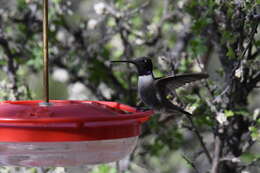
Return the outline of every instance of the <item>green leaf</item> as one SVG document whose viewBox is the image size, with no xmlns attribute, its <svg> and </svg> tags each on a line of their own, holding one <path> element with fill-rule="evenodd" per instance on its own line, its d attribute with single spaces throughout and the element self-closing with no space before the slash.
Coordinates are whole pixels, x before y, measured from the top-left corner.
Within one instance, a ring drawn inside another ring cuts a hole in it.
<svg viewBox="0 0 260 173">
<path fill-rule="evenodd" d="M 224 113 L 226 117 L 230 117 L 234 116 L 234 112 L 230 110 L 225 110 Z"/>
<path fill-rule="evenodd" d="M 124 2 L 124 0 L 115 0 L 115 3 L 116 7 L 120 8 L 121 7 L 125 5 Z"/>
<path fill-rule="evenodd" d="M 32 55 L 28 61 L 27 60 L 27 65 L 29 65 L 35 67 L 37 69 L 41 68 L 43 64 L 42 65 L 42 60 L 43 54 L 42 49 L 39 47 L 33 47 L 32 50 Z"/>
<path fill-rule="evenodd" d="M 29 168 L 28 172 L 29 170 L 30 172 L 31 173 L 37 173 L 38 172 L 36 168 Z"/>
<path fill-rule="evenodd" d="M 248 163 L 250 163 L 255 160 L 260 158 L 260 154 L 255 154 L 247 152 L 248 153 L 243 153 L 240 157 L 241 161 Z"/>
<path fill-rule="evenodd" d="M 210 18 L 209 18 L 203 17 L 205 18 L 200 18 L 195 21 L 192 27 L 192 30 L 197 32 L 200 33 L 204 27 L 205 28 L 207 26 L 212 23 L 212 19 Z"/>
<path fill-rule="evenodd" d="M 249 129 L 250 133 L 251 131 L 251 136 L 253 140 L 259 140 L 260 138 L 260 133 L 258 128 L 254 126 L 250 126 Z"/>
<path fill-rule="evenodd" d="M 189 3 L 185 4 L 185 9 L 189 14 L 190 12 L 190 15 L 196 18 L 198 16 L 197 7 L 199 5 L 199 1 L 189 1 Z"/>
<path fill-rule="evenodd" d="M 226 55 L 230 58 L 233 59 L 237 56 L 236 55 L 234 51 L 231 47 L 228 47 L 228 51 Z"/>
<path fill-rule="evenodd" d="M 227 16 L 231 18 L 234 13 L 234 9 L 235 11 L 234 7 L 230 6 L 227 11 Z"/>
<path fill-rule="evenodd" d="M 62 0 L 52 0 L 52 2 L 55 2 L 53 3 L 58 4 L 62 2 Z"/>
<path fill-rule="evenodd" d="M 243 109 L 239 110 L 234 111 L 234 113 L 240 115 L 244 116 L 248 116 L 251 114 L 247 111 L 249 110 Z"/>
<path fill-rule="evenodd" d="M 237 35 L 236 35 L 233 33 L 229 31 L 225 30 L 221 32 L 223 33 L 222 34 L 221 43 L 225 44 L 226 43 L 234 43 L 236 40 Z"/>
<path fill-rule="evenodd" d="M 108 17 L 107 24 L 109 27 L 113 27 L 116 26 L 116 22 L 114 18 L 110 17 L 109 19 Z"/>
<path fill-rule="evenodd" d="M 17 0 L 17 6 L 19 10 L 23 11 L 27 6 L 26 1 L 24 0 Z"/>
<path fill-rule="evenodd" d="M 260 40 L 256 40 L 255 42 L 255 46 L 258 47 L 260 47 Z M 260 0 L 259 0 L 259 1 L 260 1 Z"/>
<path fill-rule="evenodd" d="M 188 43 L 190 44 L 189 51 L 190 52 L 191 52 L 192 57 L 196 57 L 204 54 L 207 50 L 206 44 L 204 39 L 200 37 L 197 37 L 193 39 Z"/>
<path fill-rule="evenodd" d="M 0 60 L 0 65 L 6 65 L 7 63 L 5 60 L 1 59 Z"/>
<path fill-rule="evenodd" d="M 134 17 L 131 21 L 133 25 L 137 27 L 141 27 L 143 23 L 142 17 L 141 19 L 140 16 L 136 16 L 138 17 Z"/>
<path fill-rule="evenodd" d="M 111 168 L 110 166 L 106 165 L 101 165 L 99 166 L 94 168 L 91 172 L 92 173 L 116 173 L 117 172 L 115 168 Z"/>
</svg>

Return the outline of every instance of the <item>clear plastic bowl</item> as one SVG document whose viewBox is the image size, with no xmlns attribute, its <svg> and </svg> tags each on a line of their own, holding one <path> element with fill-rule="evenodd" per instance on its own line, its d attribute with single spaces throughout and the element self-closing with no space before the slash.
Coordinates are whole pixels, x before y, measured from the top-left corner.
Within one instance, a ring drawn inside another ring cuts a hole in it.
<svg viewBox="0 0 260 173">
<path fill-rule="evenodd" d="M 123 158 L 133 151 L 137 143 L 138 137 L 134 137 L 124 138 L 109 140 L 83 141 L 79 142 L 44 142 L 16 143 L 12 143 L 4 142 L 0 143 L 0 165 L 10 165 L 21 166 L 34 167 L 41 166 L 39 167 L 60 166 L 77 166 L 87 164 L 93 164 L 106 163 L 115 161 L 119 160 Z"/>
</svg>

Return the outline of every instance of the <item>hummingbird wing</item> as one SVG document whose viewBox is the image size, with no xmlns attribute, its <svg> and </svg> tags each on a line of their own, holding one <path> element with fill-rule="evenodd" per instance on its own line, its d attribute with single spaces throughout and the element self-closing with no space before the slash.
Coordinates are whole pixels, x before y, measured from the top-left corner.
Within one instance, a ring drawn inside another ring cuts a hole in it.
<svg viewBox="0 0 260 173">
<path fill-rule="evenodd" d="M 202 73 L 199 73 L 195 74 L 188 74 L 172 76 L 163 77 L 163 78 L 156 79 L 155 84 L 156 87 L 161 91 L 166 92 L 164 91 L 168 89 L 170 90 L 174 90 L 188 83 L 195 82 L 193 81 L 200 80 L 206 78 L 208 78 L 208 74 Z"/>
<path fill-rule="evenodd" d="M 154 82 L 154 84 L 157 89 L 158 93 L 161 97 L 161 99 L 165 100 L 167 98 L 168 94 L 175 90 L 176 89 L 188 83 L 195 82 L 193 81 L 200 80 L 206 78 L 208 78 L 208 74 L 202 73 L 199 73 L 195 74 L 188 74 L 172 76 L 169 76 L 157 79 Z"/>
<path fill-rule="evenodd" d="M 170 76 L 166 77 L 158 78 L 154 81 L 155 87 L 156 87 L 158 92 L 157 95 L 159 95 L 164 104 L 166 108 L 168 108 L 174 113 L 180 113 L 180 112 L 188 115 L 192 115 L 191 114 L 187 112 L 180 107 L 171 103 L 167 98 L 168 93 L 188 83 L 195 82 L 193 81 L 200 80 L 206 78 L 208 78 L 208 74 L 202 73 L 199 73 L 195 74 L 186 74 L 182 75 Z"/>
</svg>

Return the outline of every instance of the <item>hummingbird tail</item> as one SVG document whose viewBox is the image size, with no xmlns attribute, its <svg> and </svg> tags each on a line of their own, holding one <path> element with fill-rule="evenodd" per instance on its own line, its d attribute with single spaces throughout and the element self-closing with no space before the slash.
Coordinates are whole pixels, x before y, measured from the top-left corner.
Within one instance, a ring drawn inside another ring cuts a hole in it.
<svg viewBox="0 0 260 173">
<path fill-rule="evenodd" d="M 184 110 L 181 110 L 182 113 L 188 116 L 192 117 L 192 114 Z"/>
<path fill-rule="evenodd" d="M 166 110 L 167 110 L 174 113 L 179 114 L 177 113 L 181 114 L 180 113 L 187 115 L 186 116 L 192 117 L 192 114 L 186 111 L 182 108 L 169 102 L 165 102 Z"/>
</svg>

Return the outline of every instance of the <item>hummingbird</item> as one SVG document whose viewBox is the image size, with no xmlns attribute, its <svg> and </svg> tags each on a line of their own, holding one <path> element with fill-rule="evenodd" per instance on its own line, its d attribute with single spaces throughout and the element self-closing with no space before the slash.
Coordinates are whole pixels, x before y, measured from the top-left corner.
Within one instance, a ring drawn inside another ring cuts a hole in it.
<svg viewBox="0 0 260 173">
<path fill-rule="evenodd" d="M 194 82 L 194 81 L 203 79 L 208 78 L 208 74 L 203 73 L 187 74 L 171 76 L 156 78 L 153 74 L 153 64 L 151 59 L 147 57 L 142 57 L 131 60 L 112 61 L 112 62 L 127 63 L 131 63 L 135 65 L 137 69 L 138 75 L 138 93 L 143 103 L 149 107 L 157 112 L 163 113 L 178 114 L 185 114 L 191 116 L 192 114 L 186 111 L 182 108 L 172 103 L 167 97 L 171 92 L 184 85 L 188 83 Z"/>
</svg>

